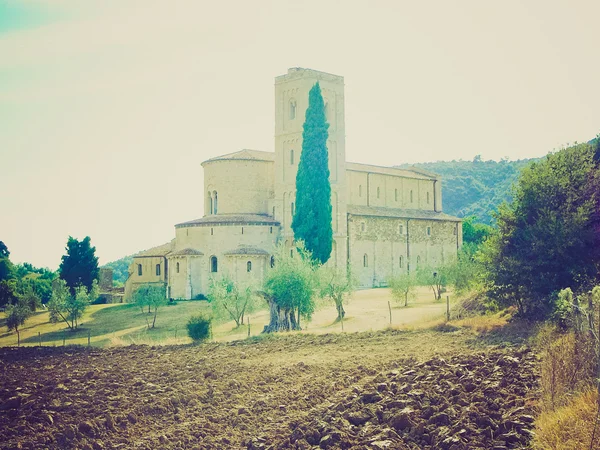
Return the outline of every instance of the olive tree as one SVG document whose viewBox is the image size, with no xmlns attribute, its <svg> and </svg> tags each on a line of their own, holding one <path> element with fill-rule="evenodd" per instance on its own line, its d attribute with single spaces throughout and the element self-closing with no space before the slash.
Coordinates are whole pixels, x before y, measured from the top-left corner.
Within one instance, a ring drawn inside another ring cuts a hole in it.
<svg viewBox="0 0 600 450">
<path fill-rule="evenodd" d="M 255 309 L 256 301 L 256 295 L 255 291 L 250 284 L 244 286 L 240 286 L 227 275 L 217 278 L 211 278 L 207 297 L 211 304 L 214 318 L 229 319 L 234 321 L 237 327 L 244 324 L 244 317 Z"/>
<path fill-rule="evenodd" d="M 166 288 L 164 283 L 155 284 L 147 283 L 138 287 L 135 292 L 133 297 L 136 304 L 141 307 L 142 311 L 146 305 L 150 314 L 153 309 L 153 316 L 152 325 L 147 321 L 148 328 L 155 328 L 155 324 L 159 307 L 167 305 Z"/>
<path fill-rule="evenodd" d="M 345 316 L 344 302 L 347 302 L 349 295 L 356 289 L 357 281 L 351 272 L 341 270 L 334 268 L 327 268 L 323 267 L 321 270 L 321 293 L 322 297 L 332 300 L 336 306 L 337 314 L 336 322 L 342 320 Z"/>
</svg>

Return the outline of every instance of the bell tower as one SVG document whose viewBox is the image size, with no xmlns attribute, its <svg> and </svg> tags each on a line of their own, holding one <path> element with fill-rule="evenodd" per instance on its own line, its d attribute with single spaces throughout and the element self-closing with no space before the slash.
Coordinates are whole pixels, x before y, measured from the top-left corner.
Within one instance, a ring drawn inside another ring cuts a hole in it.
<svg viewBox="0 0 600 450">
<path fill-rule="evenodd" d="M 286 74 L 275 78 L 275 189 L 273 209 L 275 218 L 282 224 L 282 238 L 290 245 L 294 238 L 291 223 L 295 206 L 296 184 L 296 175 L 302 149 L 302 134 L 305 115 L 308 106 L 309 90 L 319 81 L 324 101 L 326 117 L 329 124 L 327 145 L 332 197 L 332 224 L 334 240 L 332 254 L 328 264 L 345 268 L 347 261 L 347 246 L 345 146 L 344 77 L 310 69 L 298 68 L 290 68 Z"/>
</svg>

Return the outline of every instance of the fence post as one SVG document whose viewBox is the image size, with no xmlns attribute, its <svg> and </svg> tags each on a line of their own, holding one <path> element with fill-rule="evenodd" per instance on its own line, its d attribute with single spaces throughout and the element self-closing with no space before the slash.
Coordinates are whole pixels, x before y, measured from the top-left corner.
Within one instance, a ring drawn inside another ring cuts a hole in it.
<svg viewBox="0 0 600 450">
<path fill-rule="evenodd" d="M 41 348 L 41 332 L 38 332 L 39 345 Z"/>
<path fill-rule="evenodd" d="M 388 301 L 389 317 L 389 322 L 391 326 L 392 323 L 392 311 L 390 301 Z"/>
<path fill-rule="evenodd" d="M 250 325 L 250 318 L 251 317 L 247 316 L 247 336 L 250 337 L 251 330 Z"/>
<path fill-rule="evenodd" d="M 446 303 L 447 309 L 446 313 L 447 321 L 450 321 L 450 313 L 449 300 L 449 296 L 447 295 Z"/>
</svg>

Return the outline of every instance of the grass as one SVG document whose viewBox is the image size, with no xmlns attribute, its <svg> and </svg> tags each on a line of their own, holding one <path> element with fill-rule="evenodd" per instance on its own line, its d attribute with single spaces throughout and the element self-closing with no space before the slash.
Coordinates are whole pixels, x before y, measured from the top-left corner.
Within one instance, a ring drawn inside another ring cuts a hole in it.
<svg viewBox="0 0 600 450">
<path fill-rule="evenodd" d="M 536 430 L 535 447 L 544 450 L 563 450 L 600 449 L 600 424 L 597 425 L 594 446 L 590 447 L 594 425 L 597 418 L 597 407 L 598 395 L 596 391 L 590 389 L 572 399 L 568 404 L 553 411 L 542 412 L 536 421 Z"/>
<path fill-rule="evenodd" d="M 21 334 L 21 345 L 38 345 L 40 336 L 43 345 L 62 345 L 64 337 L 67 344 L 87 345 L 88 335 L 92 346 L 117 346 L 133 344 L 165 345 L 190 343 L 185 327 L 188 317 L 210 309 L 206 301 L 180 301 L 176 305 L 160 307 L 155 328 L 148 330 L 146 320 L 152 322 L 152 315 L 142 311 L 133 304 L 90 305 L 80 323 L 80 329 L 76 332 L 69 331 L 64 323 L 50 324 L 48 312 L 40 311 L 28 320 Z M 415 330 L 428 328 L 443 320 L 446 304 L 445 300 L 435 301 L 429 289 L 420 288 L 417 297 L 405 308 L 393 300 L 389 289 L 374 289 L 355 292 L 345 307 L 346 316 L 343 322 L 344 332 L 378 331 L 388 328 L 404 330 Z M 245 339 L 250 328 L 250 336 L 258 336 L 269 321 L 268 311 L 262 310 L 251 314 L 249 327 L 247 322 L 237 329 L 233 321 L 213 325 L 213 340 L 226 341 Z M 303 331 L 291 333 L 310 333 L 322 334 L 342 331 L 342 323 L 336 321 L 337 314 L 333 302 L 321 303 L 310 322 L 302 321 Z M 0 346 L 10 346 L 18 344 L 15 332 L 4 332 L 0 337 Z M 0 314 L 0 327 L 4 327 L 4 317 Z M 392 311 L 392 321 L 391 325 L 388 301 Z"/>
</svg>

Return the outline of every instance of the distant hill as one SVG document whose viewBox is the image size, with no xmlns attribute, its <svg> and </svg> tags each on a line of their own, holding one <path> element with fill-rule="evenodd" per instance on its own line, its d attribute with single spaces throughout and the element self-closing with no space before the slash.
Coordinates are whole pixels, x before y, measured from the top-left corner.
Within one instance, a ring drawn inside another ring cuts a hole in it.
<svg viewBox="0 0 600 450">
<path fill-rule="evenodd" d="M 480 156 L 471 161 L 456 160 L 425 163 L 419 163 L 412 165 L 405 164 L 397 167 L 407 168 L 413 166 L 438 174 L 442 176 L 442 205 L 444 212 L 460 217 L 476 216 L 477 221 L 488 224 L 492 222 L 492 214 L 502 202 L 511 198 L 511 186 L 517 179 L 523 168 L 539 158 L 525 159 L 514 161 L 503 160 L 499 161 L 482 161 Z"/>
<path fill-rule="evenodd" d="M 113 280 L 117 286 L 122 286 L 125 282 L 128 276 L 128 269 L 129 265 L 133 262 L 133 255 L 129 255 L 115 261 L 109 262 L 101 267 L 112 268 L 113 270 Z"/>
</svg>

